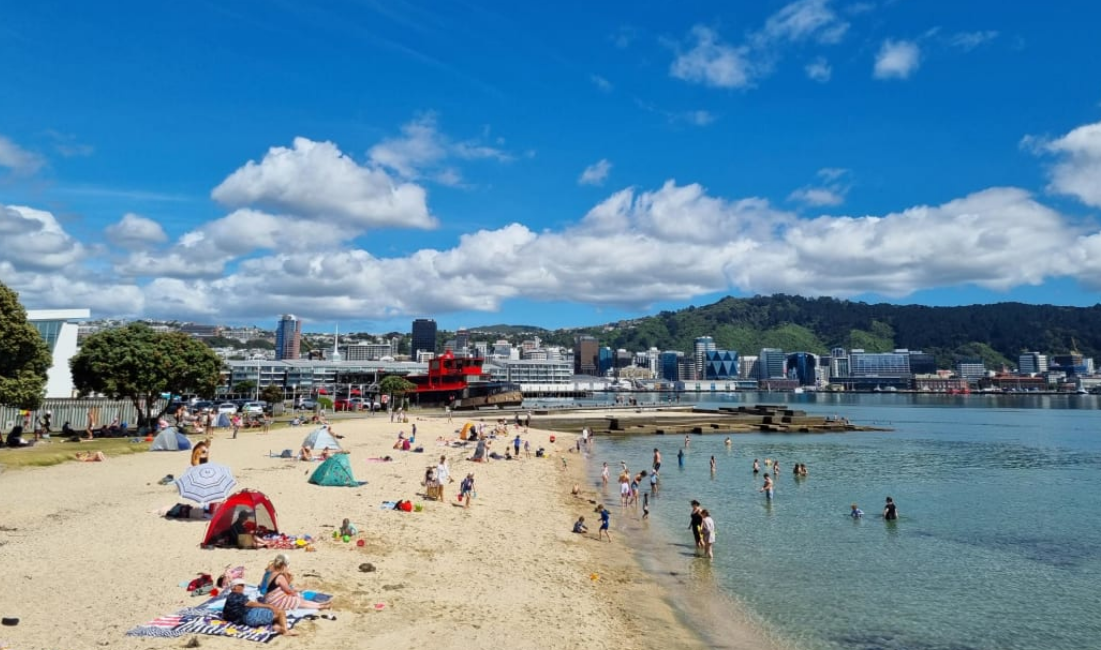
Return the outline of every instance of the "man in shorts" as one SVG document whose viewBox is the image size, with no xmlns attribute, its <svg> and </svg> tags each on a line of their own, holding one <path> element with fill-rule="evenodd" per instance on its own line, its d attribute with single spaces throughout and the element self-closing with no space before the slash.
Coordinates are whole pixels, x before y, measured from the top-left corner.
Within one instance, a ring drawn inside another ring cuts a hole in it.
<svg viewBox="0 0 1101 650">
<path fill-rule="evenodd" d="M 606 536 L 609 542 L 611 541 L 609 528 L 610 524 L 610 513 L 606 507 L 601 506 L 600 514 L 601 524 L 598 533 L 598 542 L 602 537 Z"/>
<path fill-rule="evenodd" d="M 231 589 L 224 606 L 222 616 L 227 622 L 254 627 L 262 627 L 268 625 L 273 625 L 276 633 L 288 636 L 297 636 L 298 632 L 288 629 L 285 611 L 266 604 L 250 600 L 244 592 L 245 581 L 241 579 L 235 579 L 231 584 Z"/>
</svg>

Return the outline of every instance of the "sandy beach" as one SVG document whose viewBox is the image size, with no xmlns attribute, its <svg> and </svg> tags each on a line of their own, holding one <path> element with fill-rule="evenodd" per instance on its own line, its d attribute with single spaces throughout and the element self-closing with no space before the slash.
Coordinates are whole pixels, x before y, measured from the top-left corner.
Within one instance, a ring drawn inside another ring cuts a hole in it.
<svg viewBox="0 0 1101 650">
<path fill-rule="evenodd" d="M 591 488 L 580 499 L 570 495 L 571 485 L 584 482 L 584 461 L 572 449 L 574 436 L 532 428 L 524 438 L 548 450 L 548 457 L 478 463 L 466 460 L 472 450 L 440 446 L 437 438 L 453 438 L 464 420 L 419 416 L 403 425 L 378 415 L 333 424 L 351 458 L 356 478 L 369 483 L 357 488 L 320 487 L 306 483 L 316 464 L 270 458 L 268 453 L 298 448 L 311 427 L 280 429 L 267 434 L 244 432 L 234 441 L 225 430 L 216 433 L 210 459 L 233 467 L 240 486 L 261 490 L 275 503 L 281 532 L 321 537 L 315 552 L 290 551 L 296 586 L 334 594 L 337 620 L 304 621 L 296 628 L 302 636 L 275 639 L 281 647 L 422 648 L 637 648 L 706 647 L 681 620 L 660 587 L 637 566 L 617 529 L 625 523 L 613 518 L 613 544 L 569 532 L 578 515 L 595 524 Z M 157 484 L 167 474 L 179 475 L 190 465 L 187 452 L 162 452 L 113 457 L 103 463 L 75 463 L 0 472 L 0 492 L 5 498 L 0 519 L 1 615 L 21 619 L 17 626 L 0 628 L 0 640 L 13 650 L 69 648 L 180 648 L 189 638 L 161 639 L 124 636 L 127 629 L 199 602 L 178 585 L 205 571 L 217 576 L 227 565 L 244 565 L 248 581 L 256 583 L 275 550 L 200 549 L 206 522 L 167 520 L 157 514 L 179 500 L 175 486 Z M 448 457 L 456 482 L 446 487 L 446 501 L 423 499 L 423 471 L 442 454 Z M 458 480 L 474 471 L 478 496 L 468 510 L 457 506 Z M 362 530 L 363 547 L 330 539 L 345 516 Z M 409 432 L 414 422 L 423 455 L 391 449 L 399 431 Z M 423 504 L 423 512 L 406 513 L 379 509 L 383 501 L 407 499 Z M 247 648 L 251 642 L 200 635 L 202 648 Z M 378 570 L 367 574 L 357 569 L 362 562 L 372 562 Z M 504 453 L 504 440 L 497 440 L 490 449 Z M 367 462 L 390 454 L 394 462 Z"/>
</svg>

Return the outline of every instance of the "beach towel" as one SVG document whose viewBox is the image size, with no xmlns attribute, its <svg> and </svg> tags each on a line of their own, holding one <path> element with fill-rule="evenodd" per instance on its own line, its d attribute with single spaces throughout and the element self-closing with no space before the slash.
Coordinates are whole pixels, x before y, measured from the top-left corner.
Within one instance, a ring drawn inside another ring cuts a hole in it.
<svg viewBox="0 0 1101 650">
<path fill-rule="evenodd" d="M 225 595 L 221 595 L 195 607 L 182 609 L 174 614 L 160 617 L 127 631 L 126 636 L 165 638 L 174 638 L 189 634 L 230 637 L 261 643 L 267 643 L 277 636 L 273 626 L 251 627 L 228 622 L 221 618 L 221 612 L 225 602 Z M 307 616 L 316 614 L 316 610 L 304 609 L 297 609 L 286 612 L 288 627 L 293 628 L 301 620 Z M 331 595 L 312 592 L 313 600 L 320 602 L 331 599 Z M 246 592 L 253 601 L 259 597 L 257 588 L 253 586 L 247 586 Z"/>
</svg>

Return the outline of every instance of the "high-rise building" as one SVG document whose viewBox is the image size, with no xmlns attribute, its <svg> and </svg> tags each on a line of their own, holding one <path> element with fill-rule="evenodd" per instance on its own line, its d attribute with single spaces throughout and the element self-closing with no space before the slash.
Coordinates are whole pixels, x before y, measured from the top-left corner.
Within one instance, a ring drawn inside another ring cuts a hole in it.
<svg viewBox="0 0 1101 650">
<path fill-rule="evenodd" d="M 1033 375 L 1045 373 L 1049 369 L 1048 356 L 1035 351 L 1020 354 L 1019 361 L 1019 375 Z"/>
<path fill-rule="evenodd" d="M 597 340 L 591 336 L 578 336 L 575 341 L 574 354 L 574 373 L 580 375 L 589 375 L 593 376 L 597 375 L 599 367 L 599 346 Z"/>
<path fill-rule="evenodd" d="M 707 352 L 716 351 L 716 346 L 712 337 L 708 336 L 702 336 L 696 338 L 694 342 L 695 378 L 700 379 L 704 378 L 706 374 Z"/>
<path fill-rule="evenodd" d="M 436 350 L 436 344 L 437 326 L 435 321 L 431 319 L 415 319 L 412 324 L 411 358 L 417 359 L 420 353 L 429 353 L 434 355 Z"/>
<path fill-rule="evenodd" d="M 276 331 L 275 352 L 275 360 L 300 359 L 301 321 L 292 314 L 284 314 L 279 321 Z"/>
<path fill-rule="evenodd" d="M 759 354 L 758 379 L 762 380 L 786 378 L 785 367 L 786 357 L 782 349 L 770 348 L 762 348 Z"/>
<path fill-rule="evenodd" d="M 726 380 L 739 378 L 739 357 L 737 351 L 721 350 L 710 350 L 705 353 L 705 366 L 704 373 L 702 378 L 706 380 Z"/>
<path fill-rule="evenodd" d="M 683 352 L 672 350 L 661 352 L 659 364 L 660 370 L 660 375 L 663 380 L 674 382 L 681 380 L 680 372 L 684 357 Z"/>
<path fill-rule="evenodd" d="M 808 386 L 816 384 L 819 360 L 817 356 L 808 352 L 796 352 L 787 355 L 786 369 L 788 377 L 799 380 L 800 385 Z"/>
</svg>

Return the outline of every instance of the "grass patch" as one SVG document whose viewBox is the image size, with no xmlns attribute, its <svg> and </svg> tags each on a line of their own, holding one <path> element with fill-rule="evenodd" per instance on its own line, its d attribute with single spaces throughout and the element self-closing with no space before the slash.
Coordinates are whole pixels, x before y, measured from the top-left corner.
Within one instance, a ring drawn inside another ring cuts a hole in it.
<svg viewBox="0 0 1101 650">
<path fill-rule="evenodd" d="M 84 443 L 76 443 L 64 442 L 62 438 L 55 437 L 48 443 L 40 442 L 33 447 L 16 449 L 10 448 L 0 448 L 0 465 L 7 469 L 22 467 L 41 467 L 54 465 L 69 461 L 74 461 L 76 452 L 92 452 L 101 451 L 109 457 L 146 452 L 149 447 L 149 443 L 130 443 L 128 438 L 99 439 Z"/>
</svg>

